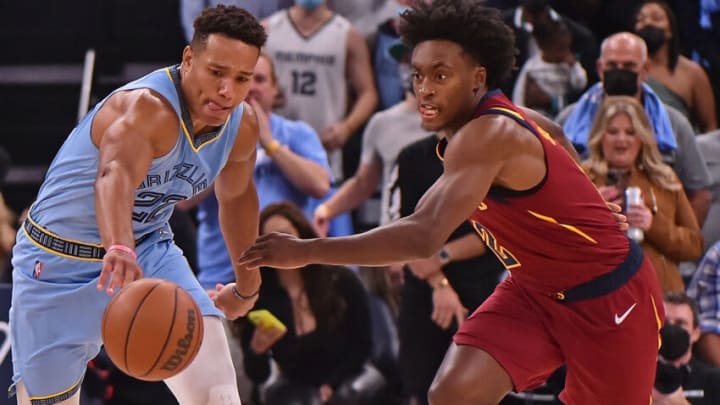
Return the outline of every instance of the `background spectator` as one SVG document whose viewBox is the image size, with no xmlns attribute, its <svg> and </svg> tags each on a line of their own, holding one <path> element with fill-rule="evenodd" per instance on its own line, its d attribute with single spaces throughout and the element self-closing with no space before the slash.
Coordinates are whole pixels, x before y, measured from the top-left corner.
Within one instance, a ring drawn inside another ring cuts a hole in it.
<svg viewBox="0 0 720 405">
<path fill-rule="evenodd" d="M 568 28 L 572 34 L 571 48 L 576 58 L 588 74 L 588 83 L 593 83 L 597 81 L 594 68 L 598 53 L 597 44 L 591 31 L 587 28 L 568 17 L 560 14 L 550 6 L 550 0 L 522 0 L 518 7 L 503 10 L 503 21 L 514 30 L 516 40 L 515 44 L 519 52 L 516 58 L 516 66 L 521 67 L 529 59 L 539 53 L 539 47 L 532 35 L 535 25 L 555 21 L 562 21 Z M 511 94 L 519 72 L 514 69 L 510 79 L 499 85 L 505 94 Z"/>
<path fill-rule="evenodd" d="M 315 129 L 328 153 L 335 180 L 343 179 L 342 148 L 351 137 L 358 132 L 373 112 L 377 104 L 377 93 L 375 88 L 368 47 L 362 34 L 346 19 L 330 10 L 325 1 L 298 1 L 287 10 L 278 11 L 263 21 L 269 36 L 265 49 L 273 60 L 279 84 L 285 99 L 285 104 L 277 111 L 282 115 L 291 119 L 303 120 Z M 348 88 L 352 89 L 354 98 L 349 97 Z"/>
<path fill-rule="evenodd" d="M 666 322 L 661 331 L 662 340 L 653 395 L 653 404 L 662 405 L 690 404 L 695 405 L 707 405 L 720 403 L 720 369 L 708 365 L 700 361 L 693 356 L 693 346 L 697 341 L 700 335 L 696 303 L 684 293 L 672 292 L 665 294 L 663 302 L 664 306 Z"/>
<path fill-rule="evenodd" d="M 559 114 L 556 120 L 562 125 L 567 136 L 581 155 L 587 158 L 587 140 L 596 113 L 605 95 L 623 95 L 635 97 L 643 105 L 664 162 L 671 166 L 681 180 L 699 223 L 703 223 L 709 207 L 711 199 L 709 188 L 712 183 L 708 170 L 697 146 L 693 129 L 687 120 L 681 113 L 669 106 L 665 106 L 649 86 L 644 84 L 647 74 L 647 52 L 645 42 L 633 33 L 622 32 L 609 37 L 603 42 L 597 68 L 602 80 L 585 92 L 578 102 L 569 106 Z"/>
<path fill-rule="evenodd" d="M 572 101 L 576 100 L 586 87 L 587 81 L 587 75 L 585 70 L 575 58 L 570 48 L 572 33 L 562 21 L 551 21 L 534 26 L 533 35 L 541 51 L 529 59 L 523 65 L 516 81 L 512 96 L 513 101 L 516 105 L 529 107 L 537 110 L 552 118 Z"/>
<path fill-rule="evenodd" d="M 363 373 L 369 359 L 371 344 L 371 329 L 367 295 L 361 283 L 350 270 L 338 266 L 310 265 L 303 268 L 277 271 L 268 267 L 262 270 L 263 283 L 256 309 L 266 309 L 276 316 L 287 328 L 287 332 L 282 335 L 251 325 L 245 318 L 235 323 L 241 326 L 245 371 L 256 384 L 264 383 L 270 375 L 270 358 L 279 366 L 279 378 L 267 387 L 265 404 L 271 405 L 332 403 L 337 404 L 355 403 L 371 405 L 375 402 L 354 402 L 360 394 L 350 389 L 351 382 Z M 310 223 L 298 208 L 289 203 L 270 204 L 262 211 L 260 222 L 261 234 L 276 232 L 288 233 L 304 239 L 317 237 Z"/>
<path fill-rule="evenodd" d="M 623 206 L 625 188 L 629 186 L 640 187 L 645 204 L 625 206 L 629 227 L 639 228 L 645 233 L 641 244 L 657 272 L 661 287 L 665 291 L 684 291 L 684 284 L 677 267 L 679 261 L 698 259 L 702 252 L 702 235 L 691 207 L 679 181 L 671 168 L 663 164 L 643 108 L 634 98 L 626 96 L 606 97 L 597 114 L 590 132 L 589 145 L 590 155 L 583 165 L 592 180 L 599 188 L 604 198 Z"/>
<path fill-rule="evenodd" d="M 699 324 L 701 335 L 696 346 L 699 355 L 707 362 L 720 368 L 720 242 L 715 242 L 707 251 L 703 257 L 688 287 L 687 294 L 697 302 L 699 309 Z"/>
<path fill-rule="evenodd" d="M 643 3 L 636 14 L 635 31 L 646 43 L 649 55 L 649 73 L 647 83 L 666 105 L 670 105 L 683 113 L 699 132 L 707 132 L 717 128 L 717 120 L 715 108 L 715 100 L 713 92 L 708 90 L 710 82 L 707 74 L 701 66 L 680 54 L 680 42 L 676 18 L 668 4 L 661 0 L 650 0 Z"/>
</svg>

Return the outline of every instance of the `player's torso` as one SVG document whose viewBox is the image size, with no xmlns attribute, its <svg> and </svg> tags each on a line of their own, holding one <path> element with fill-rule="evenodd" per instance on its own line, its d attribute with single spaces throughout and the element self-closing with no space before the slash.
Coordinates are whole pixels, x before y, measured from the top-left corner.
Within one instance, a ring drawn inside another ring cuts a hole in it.
<svg viewBox="0 0 720 405">
<path fill-rule="evenodd" d="M 305 121 L 319 133 L 329 125 L 340 121 L 347 112 L 346 58 L 347 54 L 347 39 L 351 24 L 340 15 L 335 15 L 314 33 L 307 37 L 302 35 L 289 17 L 288 11 L 282 10 L 268 18 L 268 28 L 269 36 L 265 48 L 273 59 L 279 84 L 283 88 L 287 104 L 277 112 L 291 119 L 299 119 Z"/>
<path fill-rule="evenodd" d="M 629 246 L 626 238 L 595 187 L 584 172 L 561 146 L 501 94 L 490 97 L 478 110 L 478 114 L 501 114 L 514 120 L 540 140 L 545 154 L 546 174 L 541 182 L 529 190 L 517 191 L 495 186 L 491 188 L 486 198 L 470 216 L 480 236 L 517 281 L 523 281 L 528 288 L 544 291 L 558 291 L 574 286 L 612 270 L 624 259 Z"/>
<path fill-rule="evenodd" d="M 164 225 L 169 218 L 175 203 L 193 196 L 208 187 L 225 164 L 237 135 L 243 111 L 242 105 L 233 111 L 224 125 L 216 131 L 199 136 L 193 136 L 191 120 L 180 95 L 179 82 L 175 66 L 153 72 L 120 88 L 114 92 L 148 88 L 163 96 L 174 108 L 181 126 L 176 143 L 168 153 L 153 160 L 147 174 L 135 191 L 133 213 L 133 229 L 137 238 Z M 76 127 L 62 146 L 49 169 L 31 213 L 33 219 L 41 226 L 63 237 L 90 243 L 99 242 L 95 209 L 94 183 L 96 178 L 99 155 L 97 147 L 93 144 L 90 133 L 94 117 L 107 98 L 95 107 Z"/>
</svg>

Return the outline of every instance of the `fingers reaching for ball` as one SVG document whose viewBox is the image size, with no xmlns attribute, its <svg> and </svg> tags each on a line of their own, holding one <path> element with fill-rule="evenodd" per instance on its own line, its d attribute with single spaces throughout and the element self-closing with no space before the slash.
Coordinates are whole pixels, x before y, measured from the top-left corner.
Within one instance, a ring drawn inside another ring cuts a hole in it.
<svg viewBox="0 0 720 405">
<path fill-rule="evenodd" d="M 120 250 L 109 250 L 103 258 L 103 264 L 97 287 L 99 291 L 105 290 L 108 295 L 112 295 L 118 290 L 128 284 L 143 277 L 143 272 L 136 260 L 135 256 Z"/>
</svg>

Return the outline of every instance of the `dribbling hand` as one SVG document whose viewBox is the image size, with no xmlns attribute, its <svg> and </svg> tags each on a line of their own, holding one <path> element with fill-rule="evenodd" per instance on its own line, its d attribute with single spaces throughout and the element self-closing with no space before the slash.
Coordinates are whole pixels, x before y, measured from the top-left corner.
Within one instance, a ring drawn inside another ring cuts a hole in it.
<svg viewBox="0 0 720 405">
<path fill-rule="evenodd" d="M 111 250 L 104 255 L 103 260 L 103 264 L 97 286 L 98 290 L 102 291 L 107 284 L 106 294 L 113 295 L 115 291 L 134 281 L 143 278 L 143 272 L 136 260 L 131 254 L 118 250 Z"/>
<path fill-rule="evenodd" d="M 260 236 L 256 241 L 254 245 L 244 252 L 238 260 L 238 264 L 252 270 L 262 266 L 267 266 L 282 269 L 290 269 L 302 267 L 308 264 L 308 254 L 306 246 L 306 241 L 287 234 L 275 232 Z"/>
</svg>

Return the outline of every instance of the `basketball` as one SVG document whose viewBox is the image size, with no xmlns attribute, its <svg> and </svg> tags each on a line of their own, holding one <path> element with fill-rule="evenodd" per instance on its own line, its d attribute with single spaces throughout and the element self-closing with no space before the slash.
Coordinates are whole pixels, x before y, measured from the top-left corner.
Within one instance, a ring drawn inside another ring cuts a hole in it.
<svg viewBox="0 0 720 405">
<path fill-rule="evenodd" d="M 122 288 L 109 302 L 103 315 L 101 331 L 106 352 L 115 365 L 125 373 L 137 379 L 149 381 L 158 381 L 174 376 L 188 366 L 197 354 L 201 344 L 203 335 L 203 319 L 199 308 L 189 293 L 174 283 L 166 280 L 149 278 L 135 281 Z"/>
</svg>

